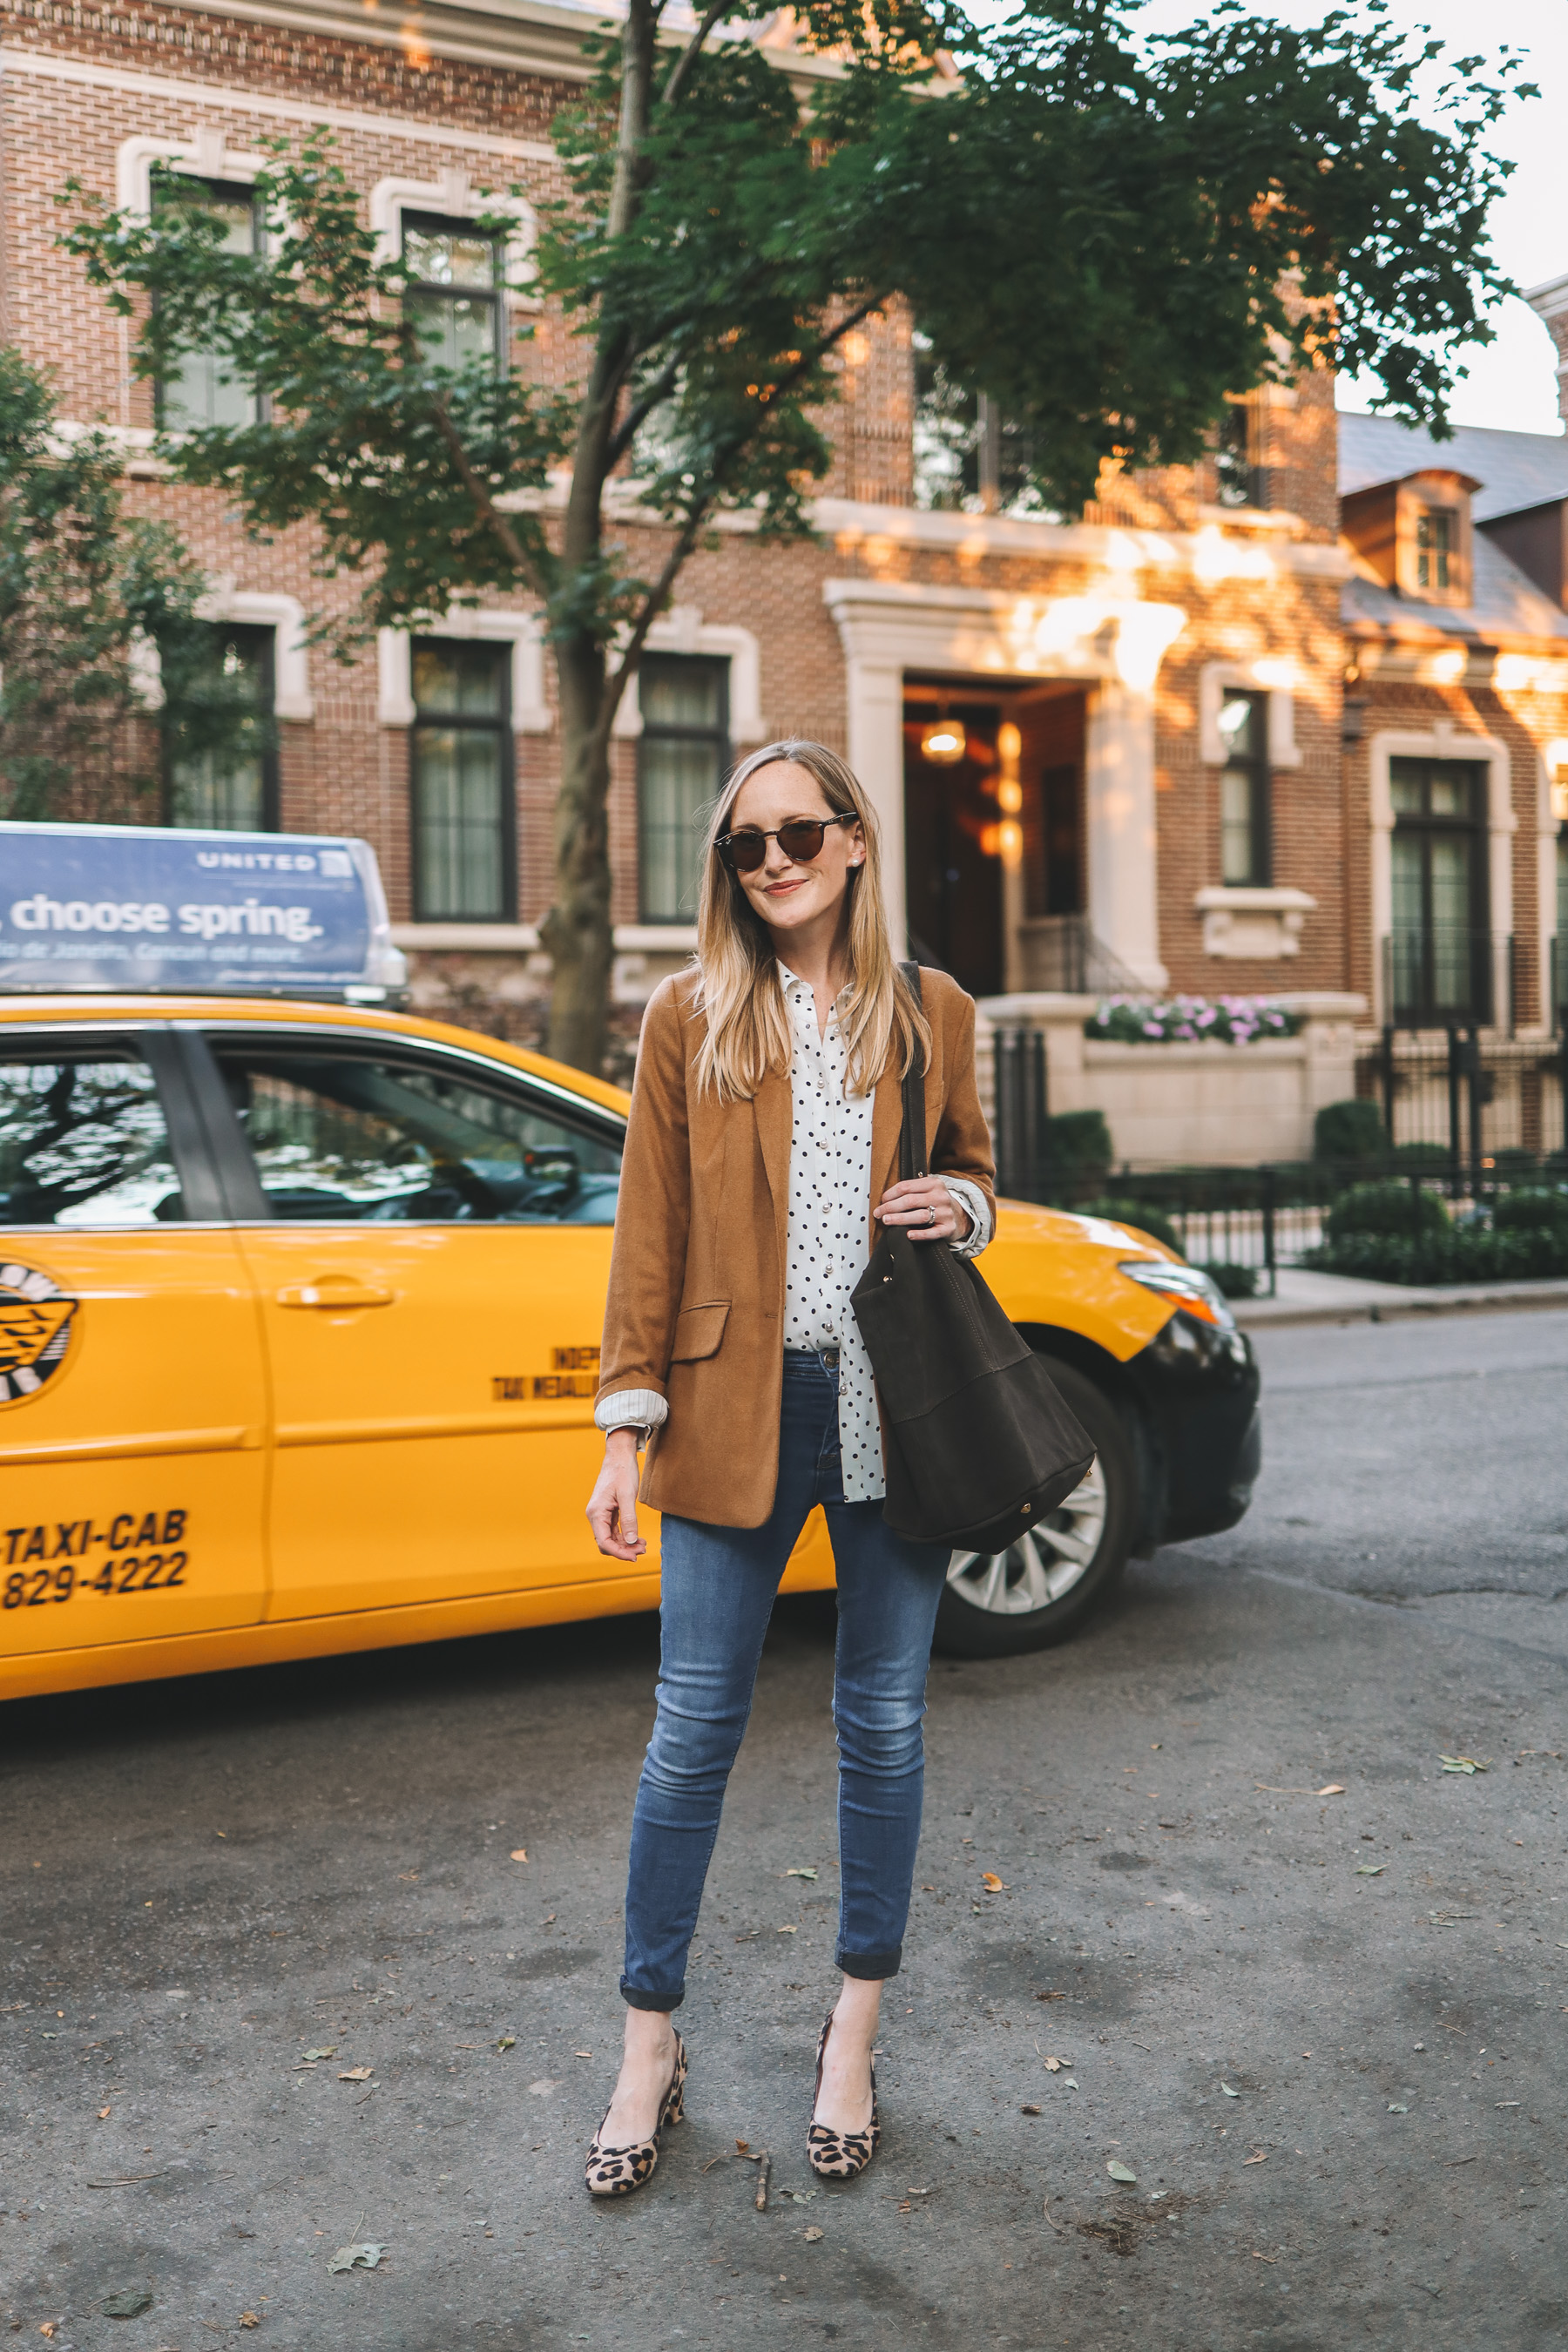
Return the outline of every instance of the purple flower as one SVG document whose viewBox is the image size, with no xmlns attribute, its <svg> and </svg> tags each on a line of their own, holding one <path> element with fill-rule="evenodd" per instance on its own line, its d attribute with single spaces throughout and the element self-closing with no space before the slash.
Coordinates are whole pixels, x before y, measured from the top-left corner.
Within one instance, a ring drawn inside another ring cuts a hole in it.
<svg viewBox="0 0 1568 2352">
<path fill-rule="evenodd" d="M 1154 1039 L 1162 1038 L 1163 1034 L 1163 1025 L 1158 1020 L 1145 1021 L 1142 1025 L 1144 1034 Z"/>
</svg>

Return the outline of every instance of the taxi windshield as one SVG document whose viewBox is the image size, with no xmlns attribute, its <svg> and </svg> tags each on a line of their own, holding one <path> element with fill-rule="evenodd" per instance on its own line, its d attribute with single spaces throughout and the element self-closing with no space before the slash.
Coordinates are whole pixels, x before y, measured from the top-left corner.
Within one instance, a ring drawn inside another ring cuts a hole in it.
<svg viewBox="0 0 1568 2352">
<path fill-rule="evenodd" d="M 580 1124 L 525 1088 L 489 1084 L 434 1055 L 388 1055 L 353 1046 L 290 1049 L 214 1042 L 214 1050 L 274 1217 L 296 1222 L 492 1222 L 613 1224 L 622 1153 L 610 1130 L 585 1117 Z"/>
</svg>

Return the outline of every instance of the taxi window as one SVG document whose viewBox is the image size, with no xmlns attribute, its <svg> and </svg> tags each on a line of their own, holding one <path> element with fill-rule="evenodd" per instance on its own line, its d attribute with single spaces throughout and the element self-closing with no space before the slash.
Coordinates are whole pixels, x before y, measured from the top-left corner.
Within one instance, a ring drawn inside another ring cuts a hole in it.
<svg viewBox="0 0 1568 2352">
<path fill-rule="evenodd" d="M 94 1045 L 78 1051 L 40 1050 L 37 1055 L 16 1056 L 14 1046 L 0 1051 L 0 1225 L 51 1225 L 68 1228 L 124 1228 L 181 1219 L 185 1213 L 155 1080 L 149 1066 L 132 1051 Z"/>
<path fill-rule="evenodd" d="M 248 1144 L 273 1218 L 293 1221 L 613 1224 L 619 1178 L 620 1145 L 586 1119 L 581 1126 L 555 1115 L 521 1087 L 489 1087 L 462 1068 L 429 1057 L 246 1046 L 214 1039 L 214 1054 Z"/>
</svg>

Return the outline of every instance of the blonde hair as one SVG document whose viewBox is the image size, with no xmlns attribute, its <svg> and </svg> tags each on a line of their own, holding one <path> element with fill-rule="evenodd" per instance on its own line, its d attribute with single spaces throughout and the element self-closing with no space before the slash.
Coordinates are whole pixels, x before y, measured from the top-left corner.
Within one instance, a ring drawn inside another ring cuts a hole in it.
<svg viewBox="0 0 1568 2352">
<path fill-rule="evenodd" d="M 792 1044 L 773 942 L 737 878 L 724 865 L 715 844 L 729 828 L 735 802 L 746 781 L 769 764 L 788 762 L 804 769 L 816 781 L 830 811 L 856 815 L 865 839 L 865 861 L 849 874 L 848 982 L 839 1018 L 847 1050 L 846 1090 L 864 1096 L 892 1066 L 901 1079 L 919 1046 L 922 1069 L 931 1064 L 931 1029 L 894 961 L 880 885 L 879 825 L 875 814 L 853 772 L 834 752 L 814 740 L 788 739 L 768 744 L 750 755 L 732 771 L 713 809 L 707 833 L 698 918 L 700 984 L 695 1003 L 707 1015 L 707 1030 L 697 1056 L 699 1093 L 713 1089 L 721 1102 L 752 1097 L 768 1072 L 789 1073 Z"/>
</svg>

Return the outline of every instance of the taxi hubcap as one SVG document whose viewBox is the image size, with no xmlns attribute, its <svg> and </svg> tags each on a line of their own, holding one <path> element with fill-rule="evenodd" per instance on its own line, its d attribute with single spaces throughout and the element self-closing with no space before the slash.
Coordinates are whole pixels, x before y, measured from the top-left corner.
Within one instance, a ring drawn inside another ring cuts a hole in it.
<svg viewBox="0 0 1568 2352">
<path fill-rule="evenodd" d="M 1098 1460 L 1087 1476 L 1060 1507 L 1002 1553 L 985 1554 L 956 1549 L 951 1557 L 947 1580 L 950 1590 L 967 1603 L 990 1613 L 1007 1615 L 1031 1613 L 1059 1601 L 1080 1582 L 1098 1551 L 1105 1528 L 1107 1499 L 1103 1471 Z"/>
</svg>

